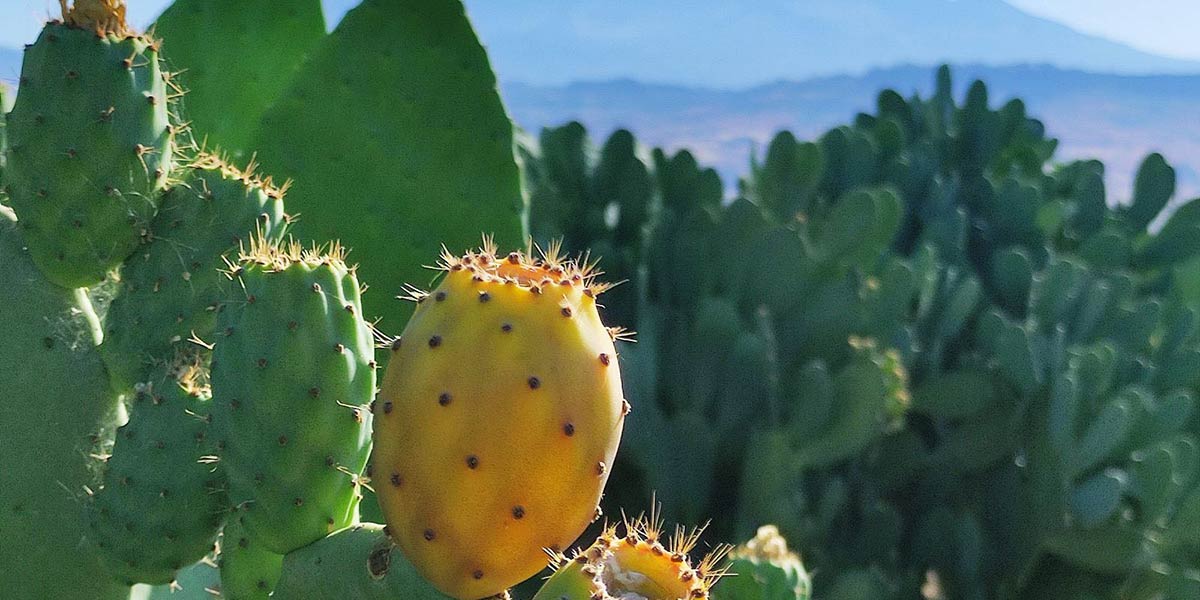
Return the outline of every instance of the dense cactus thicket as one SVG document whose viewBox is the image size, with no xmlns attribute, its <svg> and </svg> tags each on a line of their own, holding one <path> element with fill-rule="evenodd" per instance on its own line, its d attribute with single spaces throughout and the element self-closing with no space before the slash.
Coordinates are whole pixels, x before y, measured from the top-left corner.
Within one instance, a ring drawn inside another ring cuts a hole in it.
<svg viewBox="0 0 1200 600">
<path fill-rule="evenodd" d="M 318 0 L 179 0 L 160 17 L 156 38 L 128 28 L 123 0 L 76 0 L 28 47 L 14 106 L 0 96 L 0 435 L 0 598 L 304 599 L 771 600 L 918 598 L 1116 600 L 1200 597 L 1200 203 L 1173 203 L 1175 173 L 1160 155 L 1145 159 L 1129 197 L 1108 198 L 1100 162 L 1055 162 L 1055 143 L 1017 100 L 995 109 L 978 81 L 957 101 L 945 68 L 930 99 L 882 92 L 876 110 L 809 143 L 778 133 L 733 195 L 687 151 L 644 150 L 623 130 L 595 149 L 578 123 L 515 139 L 483 50 L 459 0 L 367 0 L 325 35 Z M 710 526 L 667 529 L 664 520 Z"/>
<path fill-rule="evenodd" d="M 612 240 L 617 229 L 635 232 L 616 250 L 616 263 L 637 290 L 608 305 L 613 314 L 636 315 L 637 344 L 621 347 L 635 418 L 609 494 L 633 504 L 656 489 L 668 516 L 690 519 L 721 515 L 713 526 L 723 537 L 751 535 L 758 523 L 776 523 L 815 568 L 817 597 L 909 598 L 936 588 L 945 598 L 1188 598 L 1200 592 L 1195 528 L 1200 512 L 1196 403 L 1200 354 L 1196 305 L 1198 203 L 1171 204 L 1175 173 L 1158 154 L 1145 158 L 1129 196 L 1109 199 L 1098 161 L 1053 162 L 1054 142 L 1018 99 L 994 109 L 982 81 L 972 84 L 960 104 L 952 95 L 949 69 L 941 69 L 932 98 L 881 92 L 876 110 L 807 143 L 781 131 L 752 165 L 734 200 L 722 202 L 713 172 L 699 168 L 689 154 L 640 153 L 628 132 L 619 131 L 596 153 L 578 124 L 545 131 L 527 154 L 539 157 L 531 198 L 558 211 L 531 211 L 533 232 L 563 233 L 568 244 Z M 654 190 L 602 183 L 616 170 L 652 173 Z M 590 214 L 618 215 L 605 221 L 572 216 Z"/>
</svg>

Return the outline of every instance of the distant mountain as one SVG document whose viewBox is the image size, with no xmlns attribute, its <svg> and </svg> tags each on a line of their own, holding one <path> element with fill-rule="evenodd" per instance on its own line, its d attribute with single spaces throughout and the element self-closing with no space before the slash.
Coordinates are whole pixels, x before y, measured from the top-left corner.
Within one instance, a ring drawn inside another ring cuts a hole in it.
<svg viewBox="0 0 1200 600">
<path fill-rule="evenodd" d="M 1052 64 L 1060 68 L 1117 73 L 1200 73 L 1200 63 L 1154 56 L 1026 13 L 1000 0 L 640 0 L 559 0 L 465 0 L 469 11 L 502 81 L 546 85 L 625 78 L 663 83 L 733 89 L 779 80 L 799 80 L 835 74 L 860 74 L 870 69 L 907 64 Z"/>
<path fill-rule="evenodd" d="M 616 127 L 630 128 L 643 144 L 673 148 L 690 147 L 701 161 L 718 168 L 731 188 L 747 171 L 751 152 L 762 149 L 776 131 L 785 127 L 803 138 L 815 138 L 830 127 L 849 122 L 857 112 L 871 110 L 880 89 L 893 88 L 907 96 L 916 90 L 927 96 L 933 88 L 933 67 L 905 67 L 873 71 L 861 76 L 841 76 L 766 85 L 735 92 L 710 89 L 645 84 L 628 80 L 551 87 L 516 84 L 502 85 L 503 96 L 514 119 L 535 136 L 542 126 L 558 125 L 573 119 L 584 122 L 598 142 Z M 954 69 L 955 85 L 960 99 L 970 81 L 981 78 L 988 84 L 990 101 L 993 107 L 1013 97 L 1023 98 L 1030 114 L 1044 121 L 1050 134 L 1060 139 L 1058 159 L 1097 158 L 1105 161 L 1111 198 L 1128 199 L 1134 169 L 1147 152 L 1160 151 L 1178 169 L 1180 196 L 1200 194 L 1200 119 L 1196 119 L 1196 98 L 1200 98 L 1200 76 L 1137 76 L 1103 75 L 1041 67 L 972 67 Z"/>
</svg>

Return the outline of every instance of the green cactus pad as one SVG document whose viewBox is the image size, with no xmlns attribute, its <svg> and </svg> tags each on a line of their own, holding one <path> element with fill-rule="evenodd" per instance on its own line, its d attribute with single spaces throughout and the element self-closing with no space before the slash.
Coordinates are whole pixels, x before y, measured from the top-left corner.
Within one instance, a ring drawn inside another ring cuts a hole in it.
<svg viewBox="0 0 1200 600">
<path fill-rule="evenodd" d="M 283 563 L 284 556 L 265 549 L 247 532 L 243 523 L 244 511 L 237 511 L 228 518 L 222 533 L 219 559 L 221 586 L 221 595 L 228 600 L 264 600 L 269 598 L 279 580 Z"/>
<path fill-rule="evenodd" d="M 266 548 L 282 555 L 352 523 L 357 515 L 360 479 L 371 447 L 371 410 L 376 381 L 373 332 L 362 316 L 359 283 L 352 270 L 345 265 L 340 247 L 304 251 L 296 241 L 283 247 L 256 236 L 235 269 L 235 297 L 229 300 L 220 317 L 213 360 L 214 419 L 221 465 L 229 476 L 231 501 L 245 510 L 244 523 L 248 532 Z"/>
<path fill-rule="evenodd" d="M 146 243 L 124 262 L 118 295 L 113 301 L 105 318 L 106 337 L 101 349 L 115 389 L 123 393 L 131 389 L 134 383 L 146 377 L 154 365 L 170 360 L 192 337 L 210 340 L 222 299 L 229 297 L 231 281 L 217 270 L 257 231 L 272 240 L 281 237 L 284 226 L 282 191 L 251 172 L 236 169 L 212 155 L 201 155 L 187 169 L 182 182 L 166 192 Z"/>
<path fill-rule="evenodd" d="M 173 138 L 168 120 L 168 83 L 159 63 L 156 41 L 146 38 L 51 22 L 25 53 L 18 99 L 7 119 L 9 142 L 5 184 L 33 258 L 49 279 L 65 287 L 85 287 L 99 282 L 137 247 L 156 210 L 160 191 L 172 166 Z"/>
<path fill-rule="evenodd" d="M 812 585 L 810 578 L 798 556 L 788 550 L 786 541 L 779 533 L 776 527 L 768 525 L 759 528 L 754 538 L 732 551 L 727 568 L 731 575 L 720 579 L 711 593 L 715 600 L 809 600 Z"/>
<path fill-rule="evenodd" d="M 451 600 L 423 579 L 386 534 L 383 526 L 375 524 L 361 524 L 337 532 L 309 546 L 288 554 L 284 561 L 282 576 L 272 598 L 279 600 L 383 600 L 402 597 L 406 600 Z"/>
<path fill-rule="evenodd" d="M 96 490 L 89 508 L 90 524 L 102 553 L 114 574 L 130 583 L 164 584 L 173 581 L 178 570 L 197 561 L 211 551 L 227 510 L 224 477 L 211 462 L 212 442 L 208 437 L 210 396 L 202 381 L 206 374 L 199 365 L 177 366 L 140 385 L 132 401 L 129 422 L 118 430 L 111 457 L 107 460 L 103 484 Z"/>
<path fill-rule="evenodd" d="M 33 264 L 10 211 L 0 207 L 0 302 L 4 316 L 0 321 L 0 413 L 4 440 L 0 449 L 0 551 L 0 595 L 12 598 L 77 598 L 91 600 L 119 600 L 128 596 L 128 587 L 119 584 L 102 566 L 93 543 L 87 535 L 84 518 L 85 486 L 93 486 L 96 479 L 90 454 L 101 452 L 105 440 L 110 440 L 118 418 L 117 397 L 110 392 L 100 357 L 93 348 L 101 332 L 88 300 L 81 290 L 71 291 L 49 283 Z"/>
<path fill-rule="evenodd" d="M 523 202 L 513 149 L 512 125 L 504 111 L 486 55 L 472 30 L 459 0 L 367 0 L 347 14 L 336 30 L 319 45 L 284 95 L 268 111 L 253 145 L 267 170 L 296 180 L 288 200 L 292 210 L 304 216 L 297 225 L 299 234 L 316 239 L 340 239 L 357 254 L 363 281 L 383 292 L 367 299 L 366 310 L 369 318 L 382 317 L 380 328 L 393 333 L 401 330 L 412 308 L 392 299 L 404 284 L 426 281 L 429 274 L 420 266 L 443 247 L 468 247 L 482 233 L 491 233 L 502 247 L 521 245 Z"/>
<path fill-rule="evenodd" d="M 179 72 L 180 85 L 188 92 L 183 101 L 183 113 L 195 129 L 203 134 L 209 145 L 240 154 L 256 149 L 246 147 L 264 112 L 283 91 L 308 53 L 326 36 L 320 0 L 296 0 L 284 2 L 273 0 L 177 0 L 157 19 L 153 30 L 164 42 L 164 59 L 171 69 Z"/>
</svg>

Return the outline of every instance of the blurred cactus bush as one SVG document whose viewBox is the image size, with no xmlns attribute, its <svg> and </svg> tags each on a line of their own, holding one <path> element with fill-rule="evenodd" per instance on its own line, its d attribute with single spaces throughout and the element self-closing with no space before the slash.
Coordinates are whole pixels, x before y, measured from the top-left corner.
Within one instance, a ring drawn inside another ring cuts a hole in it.
<svg viewBox="0 0 1200 600">
<path fill-rule="evenodd" d="M 881 92 L 875 110 L 808 142 L 781 131 L 753 161 L 735 192 L 686 150 L 647 149 L 619 130 L 597 147 L 578 122 L 526 136 L 507 119 L 490 65 L 459 0 L 366 0 L 327 34 L 318 0 L 177 0 L 146 35 L 127 26 L 124 0 L 75 0 L 28 46 L 18 89 L 0 91 L 0 462 L 0 598 L 473 599 L 488 597 L 649 600 L 1156 599 L 1200 598 L 1200 205 L 1175 199 L 1175 172 L 1159 154 L 1144 159 L 1132 190 L 1109 199 L 1099 161 L 1055 161 L 1055 142 L 1017 99 L 997 107 L 980 81 L 958 98 L 943 67 L 931 98 Z"/>
</svg>

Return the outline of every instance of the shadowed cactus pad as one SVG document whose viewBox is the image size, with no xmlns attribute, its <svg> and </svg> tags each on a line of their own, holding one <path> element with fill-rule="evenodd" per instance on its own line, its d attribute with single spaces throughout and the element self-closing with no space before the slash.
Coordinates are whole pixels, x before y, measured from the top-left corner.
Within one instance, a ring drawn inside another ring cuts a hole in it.
<svg viewBox="0 0 1200 600">
<path fill-rule="evenodd" d="M 723 578 L 714 588 L 713 596 L 719 600 L 806 600 L 810 597 L 811 581 L 798 555 L 788 549 L 787 543 L 774 525 L 759 527 L 754 538 L 732 550 L 727 569 L 732 576 Z"/>
<path fill-rule="evenodd" d="M 210 341 L 222 301 L 230 295 L 231 281 L 218 271 L 226 264 L 222 261 L 257 231 L 269 239 L 279 239 L 284 228 L 283 189 L 273 186 L 270 179 L 255 175 L 253 163 L 242 171 L 211 154 L 201 154 L 179 175 L 183 181 L 166 192 L 145 244 L 124 262 L 119 293 L 106 315 L 106 337 L 101 349 L 115 389 L 124 393 L 156 363 L 168 359 L 193 336 Z"/>
<path fill-rule="evenodd" d="M 552 555 L 554 573 L 535 596 L 533 600 L 652 600 L 707 599 L 714 584 L 726 573 L 720 564 L 730 547 L 721 545 L 694 566 L 689 555 L 697 543 L 702 529 L 687 531 L 678 526 L 668 540 L 664 538 L 661 524 L 653 513 L 649 518 L 642 517 L 623 523 L 624 535 L 618 534 L 619 525 L 608 526 L 592 545 L 569 558 L 561 554 Z"/>
<path fill-rule="evenodd" d="M 406 600 L 449 600 L 420 575 L 385 533 L 386 528 L 378 524 L 364 523 L 337 532 L 321 540 L 287 555 L 284 561 L 282 576 L 272 598 L 279 600 L 387 600 L 399 598 Z"/>
<path fill-rule="evenodd" d="M 221 465 L 229 476 L 231 503 L 244 509 L 243 522 L 251 537 L 273 552 L 284 554 L 351 524 L 357 516 L 360 480 L 371 446 L 371 414 L 368 407 L 375 390 L 374 338 L 371 328 L 362 318 L 360 287 L 353 270 L 344 263 L 341 247 L 305 250 L 296 242 L 280 245 L 257 235 L 229 273 L 234 279 L 234 295 L 222 311 L 215 340 L 213 365 L 214 425 Z"/>
<path fill-rule="evenodd" d="M 113 574 L 130 583 L 166 584 L 174 580 L 178 570 L 197 561 L 211 551 L 227 511 L 224 476 L 207 459 L 212 453 L 208 435 L 210 398 L 202 367 L 196 365 L 177 366 L 139 386 L 132 402 L 129 422 L 119 428 L 111 457 L 106 461 L 104 483 L 95 493 L 89 508 L 90 523 L 98 544 Z"/>
<path fill-rule="evenodd" d="M 604 327 L 597 312 L 596 296 L 605 288 L 586 265 L 561 258 L 553 247 L 538 260 L 520 252 L 499 256 L 488 242 L 482 250 L 458 257 L 445 254 L 440 262 L 446 277 L 432 293 L 410 290 L 419 306 L 393 351 L 384 386 L 375 406 L 375 448 L 372 471 L 374 486 L 393 536 L 415 566 L 443 592 L 467 600 L 497 593 L 537 573 L 544 565 L 543 548 L 565 549 L 597 515 L 599 499 L 614 459 L 628 406 L 623 397 L 612 331 Z"/>
<path fill-rule="evenodd" d="M 33 259 L 52 281 L 66 287 L 84 287 L 98 282 L 136 248 L 155 213 L 159 195 L 171 166 L 173 138 L 168 116 L 169 82 L 159 63 L 157 41 L 132 34 L 124 24 L 124 3 L 82 0 L 64 14 L 65 22 L 51 22 L 25 53 L 18 99 L 7 119 L 9 143 L 5 178 L 12 206 L 20 218 Z"/>
<path fill-rule="evenodd" d="M 0 347 L 0 421 L 3 425 L 0 462 L 0 532 L 0 595 L 9 598 L 83 598 L 109 600 L 126 599 L 130 593 L 104 570 L 93 541 L 86 535 L 84 486 L 95 486 L 94 460 L 88 455 L 104 451 L 103 444 L 111 440 L 118 416 L 117 398 L 108 388 L 102 362 L 94 347 L 101 331 L 94 312 L 83 290 L 69 290 L 49 283 L 32 262 L 15 221 L 8 209 L 0 207 Z"/>
<path fill-rule="evenodd" d="M 243 523 L 243 511 L 237 511 L 230 515 L 222 532 L 220 553 L 218 557 L 221 583 L 221 596 L 227 600 L 264 600 L 269 598 L 280 577 L 284 556 L 267 550 L 247 532 Z"/>
</svg>

